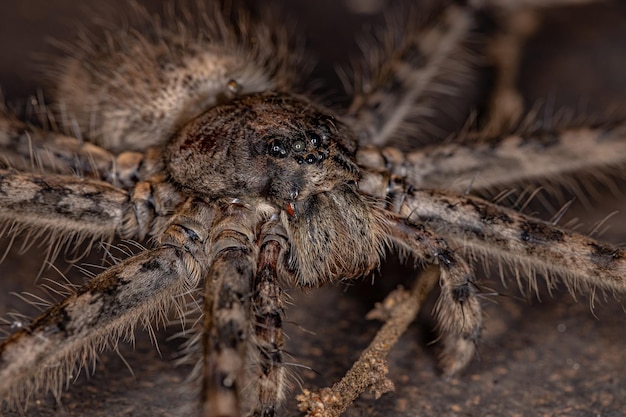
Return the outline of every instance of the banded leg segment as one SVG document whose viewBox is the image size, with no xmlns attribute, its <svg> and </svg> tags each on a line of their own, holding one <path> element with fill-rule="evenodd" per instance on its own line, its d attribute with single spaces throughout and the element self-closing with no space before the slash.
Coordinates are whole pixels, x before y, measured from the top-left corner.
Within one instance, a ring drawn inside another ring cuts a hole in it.
<svg viewBox="0 0 626 417">
<path fill-rule="evenodd" d="M 407 198 L 401 214 L 440 230 L 447 237 L 470 251 L 512 265 L 519 279 L 520 272 L 528 277 L 530 289 L 536 289 L 535 274 L 540 272 L 548 281 L 548 286 L 553 287 L 552 278 L 559 276 L 569 289 L 576 292 L 598 288 L 609 290 L 618 293 L 626 293 L 626 254 L 624 250 L 582 235 L 501 207 L 475 197 L 460 197 L 434 191 L 412 192 Z"/>
<path fill-rule="evenodd" d="M 68 175 L 76 173 L 102 179 L 104 173 L 112 171 L 116 161 L 116 157 L 108 151 L 90 143 L 56 132 L 42 130 L 5 115 L 0 114 L 0 164 L 15 169 L 32 172 L 40 171 Z"/>
<path fill-rule="evenodd" d="M 258 379 L 258 385 L 256 395 L 258 402 L 250 414 L 255 417 L 272 417 L 276 415 L 278 405 L 285 399 L 285 372 L 283 359 L 284 336 L 282 326 L 284 310 L 283 294 L 279 284 L 279 275 L 286 273 L 280 264 L 284 263 L 283 254 L 287 243 L 285 233 L 280 234 L 273 233 L 265 236 L 261 242 L 257 271 L 253 288 L 253 343 L 258 357 L 257 362 L 253 364 L 254 378 Z"/>
<path fill-rule="evenodd" d="M 553 286 L 552 277 L 559 276 L 570 290 L 580 290 L 600 288 L 620 293 L 626 293 L 626 254 L 624 250 L 571 231 L 560 228 L 553 224 L 536 219 L 475 197 L 455 195 L 440 191 L 415 190 L 400 181 L 396 182 L 381 174 L 368 173 L 360 184 L 362 192 L 381 198 L 386 198 L 400 217 L 409 219 L 412 223 L 426 225 L 451 241 L 472 252 L 513 266 L 518 281 L 524 274 L 530 289 L 536 289 L 535 275 L 540 272 L 548 281 L 549 287 Z"/>
<path fill-rule="evenodd" d="M 20 403 L 36 390 L 59 392 L 73 377 L 78 369 L 90 362 L 96 353 L 122 339 L 132 339 L 132 332 L 138 322 L 147 325 L 157 317 L 165 315 L 181 295 L 189 291 L 199 280 L 198 268 L 192 255 L 181 247 L 168 246 L 139 254 L 101 273 L 76 292 L 35 319 L 25 328 L 15 333 L 0 344 L 0 399 L 9 405 Z"/>
<path fill-rule="evenodd" d="M 626 161 L 626 123 L 617 125 L 592 128 L 572 128 L 545 134 L 513 134 L 499 138 L 450 143 L 427 147 L 417 151 L 404 153 L 392 148 L 365 148 L 358 151 L 357 161 L 360 166 L 401 177 L 415 189 L 440 189 L 461 192 L 472 190 L 482 191 L 498 186 L 545 178 L 556 178 L 574 172 L 599 170 L 603 173 L 610 169 L 623 165 Z"/>
<path fill-rule="evenodd" d="M 241 393 L 246 384 L 246 361 L 250 336 L 250 306 L 252 291 L 252 284 L 256 271 L 258 253 L 255 230 L 258 218 L 252 210 L 235 203 L 219 209 L 226 214 L 214 223 L 211 230 L 211 245 L 209 250 L 212 260 L 205 283 L 204 326 L 202 335 L 203 351 L 202 389 L 201 396 L 203 417 L 238 417 L 242 415 L 242 404 L 246 404 Z"/>
<path fill-rule="evenodd" d="M 220 251 L 213 263 L 206 281 L 206 293 L 212 293 L 211 299 L 205 298 L 204 333 L 204 359 L 202 397 L 203 405 L 203 417 L 223 416 L 237 417 L 241 415 L 241 390 L 244 385 L 245 360 L 249 334 L 248 329 L 250 284 L 253 278 L 255 262 L 247 248 L 232 246 Z"/>
<path fill-rule="evenodd" d="M 11 171 L 0 170 L 0 222 L 12 223 L 18 218 L 22 226 L 78 234 L 88 234 L 93 236 L 111 238 L 117 231 L 122 229 L 126 212 L 130 206 L 128 193 L 103 182 L 68 176 L 47 176 L 31 174 L 22 174 Z"/>
<path fill-rule="evenodd" d="M 52 255 L 61 246 L 56 244 L 56 240 L 66 240 L 72 237 L 99 239 L 110 239 L 114 237 L 142 239 L 148 236 L 163 233 L 167 226 L 165 221 L 178 206 L 182 198 L 174 186 L 164 182 L 139 182 L 129 192 L 115 187 L 105 182 L 92 179 L 60 175 L 23 174 L 8 170 L 0 170 L 0 224 L 5 225 L 0 234 L 12 236 L 24 230 L 28 232 L 30 241 L 40 237 L 51 243 L 49 247 Z"/>
<path fill-rule="evenodd" d="M 10 168 L 25 172 L 78 176 L 105 181 L 117 187 L 129 190 L 138 182 L 163 171 L 162 160 L 159 147 L 144 149 L 140 152 L 128 151 L 114 154 L 103 148 L 88 142 L 58 133 L 42 130 L 5 116 L 0 113 L 0 167 Z"/>
<path fill-rule="evenodd" d="M 480 335 L 482 327 L 482 310 L 475 294 L 476 290 L 474 273 L 470 266 L 450 248 L 444 239 L 438 237 L 428 228 L 422 224 L 414 223 L 411 218 L 406 220 L 397 219 L 393 221 L 390 232 L 395 243 L 421 259 L 438 263 L 440 271 L 440 285 L 441 291 L 436 308 L 436 315 L 443 348 L 440 358 L 440 363 L 446 375 L 452 375 L 463 369 L 472 358 L 475 351 L 475 346 Z"/>
</svg>

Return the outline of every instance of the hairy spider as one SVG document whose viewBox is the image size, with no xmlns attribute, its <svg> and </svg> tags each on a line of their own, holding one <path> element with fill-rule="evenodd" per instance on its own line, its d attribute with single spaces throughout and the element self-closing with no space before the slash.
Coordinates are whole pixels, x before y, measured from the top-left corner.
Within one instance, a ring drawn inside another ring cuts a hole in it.
<svg viewBox="0 0 626 417">
<path fill-rule="evenodd" d="M 119 339 L 130 339 L 137 324 L 148 328 L 173 316 L 183 323 L 187 340 L 183 362 L 193 363 L 197 401 L 181 414 L 212 416 L 276 415 L 286 396 L 288 363 L 282 326 L 287 290 L 351 281 L 377 270 L 386 249 L 436 266 L 440 292 L 435 314 L 441 347 L 440 364 L 446 376 L 454 376 L 472 360 L 483 324 L 474 260 L 485 259 L 498 265 L 504 281 L 517 281 L 522 289 L 537 292 L 536 274 L 541 274 L 551 289 L 557 277 L 573 292 L 604 290 L 620 294 L 626 290 L 626 260 L 621 249 L 468 194 L 483 193 L 506 185 L 578 171 L 615 168 L 622 164 L 626 146 L 621 122 L 537 130 L 523 117 L 512 83 L 502 72 L 494 85 L 490 118 L 479 132 L 466 131 L 452 139 L 425 144 L 423 138 L 436 126 L 442 100 L 459 93 L 472 81 L 476 54 L 493 55 L 504 72 L 518 57 L 503 57 L 497 49 L 522 41 L 527 31 L 514 24 L 496 29 L 491 52 L 476 40 L 477 27 L 492 6 L 478 1 L 465 5 L 441 4 L 425 19 L 416 19 L 412 11 L 390 22 L 390 33 L 369 44 L 366 63 L 352 70 L 352 100 L 347 109 L 332 109 L 301 88 L 303 60 L 286 29 L 275 23 L 257 22 L 240 9 L 223 19 L 221 8 L 200 3 L 177 9 L 178 21 L 168 14 L 163 23 L 140 12 L 138 28 L 113 31 L 103 43 L 85 37 L 75 44 L 58 72 L 55 107 L 34 106 L 42 126 L 20 121 L 5 110 L 0 119 L 0 150 L 4 166 L 0 173 L 0 217 L 9 246 L 21 234 L 27 246 L 43 241 L 51 259 L 67 244 L 122 239 L 150 243 L 95 275 L 88 272 L 84 285 L 64 288 L 69 294 L 27 324 L 15 318 L 6 323 L 19 328 L 0 344 L 0 397 L 4 408 L 23 408 L 37 392 L 56 393 L 105 346 L 117 349 Z M 418 287 L 409 294 L 400 291 L 376 312 L 399 330 L 396 319 L 412 320 L 427 289 Z M 333 402 L 349 403 L 341 391 L 305 392 L 300 407 L 313 415 L 336 415 Z M 389 389 L 384 358 L 374 352 L 363 386 L 379 393 Z M 494 8 L 513 24 L 520 11 Z M 54 120 L 62 121 L 58 130 L 44 128 Z M 431 267 L 421 283 L 434 276 Z"/>
</svg>

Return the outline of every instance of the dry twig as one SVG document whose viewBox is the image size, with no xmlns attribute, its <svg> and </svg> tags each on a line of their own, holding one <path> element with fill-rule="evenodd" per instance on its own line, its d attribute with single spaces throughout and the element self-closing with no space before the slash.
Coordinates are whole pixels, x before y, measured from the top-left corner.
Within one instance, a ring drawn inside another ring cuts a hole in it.
<svg viewBox="0 0 626 417">
<path fill-rule="evenodd" d="M 431 266 L 425 270 L 421 277 L 416 282 L 410 292 L 402 289 L 392 292 L 368 317 L 379 317 L 382 309 L 388 318 L 373 340 L 342 379 L 331 387 L 327 387 L 313 392 L 305 389 L 297 398 L 299 402 L 299 410 L 306 413 L 306 417 L 336 417 L 341 415 L 354 401 L 361 394 L 367 390 L 374 392 L 376 399 L 383 394 L 394 389 L 392 381 L 387 378 L 388 368 L 387 358 L 391 349 L 417 315 L 426 298 L 433 288 L 439 277 L 439 269 L 435 266 Z"/>
</svg>

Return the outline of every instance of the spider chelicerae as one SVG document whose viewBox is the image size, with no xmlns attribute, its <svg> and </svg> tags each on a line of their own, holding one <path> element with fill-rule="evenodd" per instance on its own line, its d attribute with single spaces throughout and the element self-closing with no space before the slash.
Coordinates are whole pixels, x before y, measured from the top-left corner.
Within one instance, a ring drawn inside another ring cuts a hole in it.
<svg viewBox="0 0 626 417">
<path fill-rule="evenodd" d="M 232 25 L 196 9 L 180 18 L 184 25 L 156 24 L 148 29 L 159 35 L 115 34 L 104 43 L 84 42 L 65 64 L 58 85 L 58 108 L 36 109 L 47 121 L 63 119 L 61 133 L 47 133 L 4 114 L 2 121 L 2 212 L 9 240 L 21 232 L 29 244 L 44 238 L 53 258 L 62 241 L 122 238 L 146 242 L 148 247 L 94 276 L 81 288 L 65 288 L 73 294 L 29 324 L 10 319 L 12 327 L 24 326 L 1 344 L 0 391 L 10 407 L 26 404 L 33 389 L 57 392 L 75 372 L 74 361 L 89 363 L 97 348 L 127 337 L 133 326 L 163 321 L 166 311 L 187 323 L 186 359 L 197 364 L 194 374 L 204 415 L 237 415 L 250 407 L 253 415 L 273 415 L 285 394 L 287 361 L 281 329 L 286 290 L 354 279 L 376 269 L 387 246 L 440 267 L 441 294 L 437 310 L 444 373 L 455 374 L 472 358 L 482 323 L 476 294 L 483 288 L 475 277 L 472 260 L 484 257 L 513 267 L 502 275 L 534 293 L 536 272 L 562 279 L 574 291 L 599 288 L 619 292 L 624 290 L 622 251 L 465 194 L 502 185 L 592 167 L 618 166 L 621 161 L 620 124 L 606 124 L 538 133 L 505 108 L 504 126 L 487 123 L 481 133 L 466 132 L 453 140 L 430 146 L 411 144 L 433 125 L 431 102 L 457 92 L 475 64 L 473 31 L 477 13 L 469 8 L 451 5 L 439 8 L 421 25 L 410 23 L 378 42 L 390 55 L 369 50 L 368 64 L 355 73 L 355 98 L 346 110 L 328 110 L 304 91 L 293 93 L 301 57 L 288 53 L 290 39 L 279 26 L 241 21 Z M 402 305 L 419 303 L 403 293 L 378 311 L 391 323 Z M 381 366 L 370 368 L 372 381 L 365 385 L 383 392 L 387 383 Z M 314 416 L 325 395 L 311 392 L 302 402 Z M 496 89 L 495 97 L 510 95 L 506 85 Z M 509 129 L 515 134 L 497 135 L 492 132 Z"/>
</svg>

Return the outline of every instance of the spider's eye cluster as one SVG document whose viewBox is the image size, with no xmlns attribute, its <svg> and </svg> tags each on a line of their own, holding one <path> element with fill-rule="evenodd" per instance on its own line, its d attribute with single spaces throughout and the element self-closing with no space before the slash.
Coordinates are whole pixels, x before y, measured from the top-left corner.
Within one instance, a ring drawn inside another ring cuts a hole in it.
<svg viewBox="0 0 626 417">
<path fill-rule="evenodd" d="M 322 161 L 327 158 L 329 151 L 328 149 L 330 144 L 331 134 L 330 128 L 325 124 L 316 122 L 316 130 L 308 130 L 302 134 L 297 134 L 293 137 L 271 136 L 267 138 L 267 154 L 273 157 L 282 159 L 292 155 L 295 160 L 298 164 L 314 164 Z"/>
<path fill-rule="evenodd" d="M 326 111 L 299 97 L 283 93 L 267 92 L 240 96 L 227 103 L 213 107 L 184 126 L 172 139 L 167 149 L 167 169 L 172 181 L 199 194 L 214 197 L 260 196 L 268 197 L 281 208 L 287 203 L 303 201 L 313 195 L 331 190 L 336 187 L 359 178 L 359 169 L 353 159 L 356 151 L 356 140 L 349 128 Z"/>
<path fill-rule="evenodd" d="M 268 152 L 271 156 L 280 158 L 284 158 L 288 155 L 288 151 L 286 146 L 283 140 L 277 138 L 273 138 L 268 145 Z"/>
</svg>

